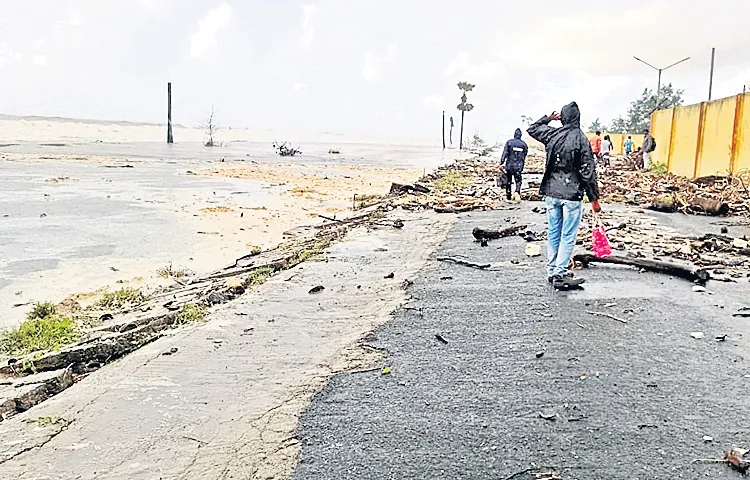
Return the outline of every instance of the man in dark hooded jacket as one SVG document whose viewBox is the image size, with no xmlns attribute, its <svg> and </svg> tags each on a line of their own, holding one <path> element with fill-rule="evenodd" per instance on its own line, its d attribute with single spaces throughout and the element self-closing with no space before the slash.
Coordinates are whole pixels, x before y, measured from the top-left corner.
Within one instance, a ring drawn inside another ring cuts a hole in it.
<svg viewBox="0 0 750 480">
<path fill-rule="evenodd" d="M 506 142 L 503 153 L 501 157 L 500 163 L 505 166 L 506 182 L 505 181 L 507 199 L 511 201 L 511 189 L 513 180 L 515 179 L 516 189 L 516 193 L 520 196 L 522 181 L 522 175 L 528 150 L 527 144 L 521 139 L 522 133 L 521 129 L 516 129 L 513 139 Z"/>
<path fill-rule="evenodd" d="M 578 105 L 574 102 L 563 107 L 560 116 L 556 113 L 543 117 L 529 127 L 528 132 L 530 136 L 544 144 L 547 152 L 545 172 L 542 179 L 540 191 L 545 197 L 548 221 L 548 255 L 547 272 L 549 280 L 555 287 L 561 289 L 577 287 L 584 283 L 583 279 L 575 278 L 569 268 L 582 214 L 582 201 L 584 193 L 588 198 L 595 212 L 600 211 L 599 196 L 596 174 L 596 166 L 590 144 L 580 127 L 580 113 Z M 560 120 L 563 126 L 559 128 L 549 127 L 549 122 Z"/>
</svg>

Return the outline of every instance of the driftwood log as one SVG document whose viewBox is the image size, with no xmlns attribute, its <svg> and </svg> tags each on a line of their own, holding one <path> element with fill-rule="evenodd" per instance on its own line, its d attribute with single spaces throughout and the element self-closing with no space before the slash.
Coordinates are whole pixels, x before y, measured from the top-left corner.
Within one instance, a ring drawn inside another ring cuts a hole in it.
<svg viewBox="0 0 750 480">
<path fill-rule="evenodd" d="M 482 205 L 464 205 L 462 206 L 449 207 L 447 206 L 436 206 L 433 208 L 436 213 L 451 213 L 455 214 L 468 212 L 482 207 Z"/>
<path fill-rule="evenodd" d="M 481 270 L 484 270 L 489 268 L 493 265 L 489 264 L 479 264 L 472 262 L 454 258 L 452 257 L 438 257 L 437 260 L 443 262 L 452 263 L 458 265 L 464 266 Z"/>
<path fill-rule="evenodd" d="M 418 184 L 406 184 L 392 183 L 390 190 L 390 194 L 406 194 L 414 192 L 423 193 L 430 193 L 430 189 L 428 187 Z"/>
<path fill-rule="evenodd" d="M 485 229 L 479 227 L 475 227 L 472 232 L 472 233 L 476 240 L 480 241 L 484 239 L 489 240 L 493 240 L 516 235 L 526 230 L 527 225 L 516 225 L 518 226 L 509 227 L 501 230 Z"/>
<path fill-rule="evenodd" d="M 666 274 L 703 284 L 707 282 L 710 278 L 710 273 L 705 269 L 692 266 L 686 266 L 657 260 L 618 256 L 611 256 L 598 258 L 591 253 L 574 255 L 574 261 L 581 264 L 585 267 L 592 263 L 602 263 L 624 265 L 631 266 L 653 272 Z"/>
<path fill-rule="evenodd" d="M 709 215 L 718 215 L 725 216 L 730 212 L 730 208 L 728 204 L 720 200 L 706 197 L 694 197 L 689 203 L 692 210 L 703 212 Z"/>
</svg>

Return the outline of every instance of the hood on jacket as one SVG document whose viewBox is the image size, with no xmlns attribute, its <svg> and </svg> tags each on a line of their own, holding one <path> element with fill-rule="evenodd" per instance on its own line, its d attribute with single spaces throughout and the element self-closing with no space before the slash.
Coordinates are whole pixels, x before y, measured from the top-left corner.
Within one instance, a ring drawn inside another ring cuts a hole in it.
<svg viewBox="0 0 750 480">
<path fill-rule="evenodd" d="M 564 126 L 580 127 L 580 111 L 578 106 L 576 102 L 571 102 L 571 103 L 563 107 L 561 111 L 561 121 Z"/>
<path fill-rule="evenodd" d="M 516 139 L 521 139 L 522 137 L 522 132 L 520 128 L 518 128 L 515 130 L 514 137 Z"/>
</svg>

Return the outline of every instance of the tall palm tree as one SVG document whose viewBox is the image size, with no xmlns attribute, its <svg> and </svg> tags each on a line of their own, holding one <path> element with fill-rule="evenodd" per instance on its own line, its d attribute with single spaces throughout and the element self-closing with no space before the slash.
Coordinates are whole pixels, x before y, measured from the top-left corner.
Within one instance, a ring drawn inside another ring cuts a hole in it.
<svg viewBox="0 0 750 480">
<path fill-rule="evenodd" d="M 461 112 L 460 142 L 459 148 L 462 149 L 463 147 L 463 136 L 464 118 L 465 112 L 469 112 L 473 110 L 474 106 L 471 104 L 467 103 L 467 97 L 466 93 L 472 91 L 476 86 L 467 82 L 458 82 L 458 87 L 463 93 L 461 99 L 461 103 L 457 107 Z"/>
</svg>

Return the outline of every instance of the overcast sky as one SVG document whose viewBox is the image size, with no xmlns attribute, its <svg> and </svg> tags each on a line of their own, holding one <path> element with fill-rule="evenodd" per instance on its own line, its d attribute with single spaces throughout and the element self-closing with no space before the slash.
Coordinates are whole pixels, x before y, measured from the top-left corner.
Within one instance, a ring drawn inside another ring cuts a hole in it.
<svg viewBox="0 0 750 480">
<path fill-rule="evenodd" d="M 657 73 L 632 59 L 634 54 L 659 67 L 691 55 L 691 60 L 664 73 L 664 81 L 685 89 L 689 103 L 707 99 L 710 47 L 717 47 L 715 97 L 737 94 L 750 79 L 750 2 L 743 0 L 637 0 L 623 1 L 381 0 L 324 0 L 308 3 L 291 0 L 38 0 L 15 3 L 0 14 L 0 113 L 157 122 L 165 118 L 166 81 L 173 81 L 174 122 L 195 125 L 214 104 L 222 124 L 246 127 L 432 138 L 440 135 L 440 111 L 457 117 L 460 93 L 455 84 L 462 79 L 478 85 L 469 97 L 476 109 L 467 116 L 467 134 L 479 131 L 490 140 L 511 135 L 523 115 L 537 117 L 574 99 L 579 102 L 586 123 L 600 116 L 604 122 L 625 111 L 629 102 L 646 87 L 656 88 Z"/>
</svg>

